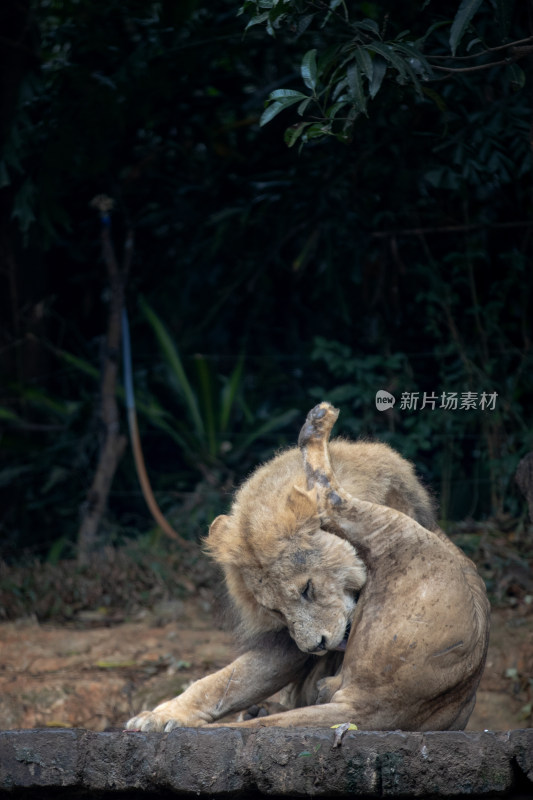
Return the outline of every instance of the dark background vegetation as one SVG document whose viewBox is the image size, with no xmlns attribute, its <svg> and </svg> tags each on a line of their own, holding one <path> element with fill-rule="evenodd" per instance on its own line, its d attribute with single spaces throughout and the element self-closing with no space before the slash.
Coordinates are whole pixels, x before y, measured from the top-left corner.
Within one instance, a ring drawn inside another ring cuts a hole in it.
<svg viewBox="0 0 533 800">
<path fill-rule="evenodd" d="M 50 563 L 75 556 L 77 534 L 100 448 L 99 388 L 110 292 L 101 251 L 99 218 L 90 201 L 101 192 L 113 198 L 112 235 L 120 257 L 128 228 L 135 230 L 134 258 L 126 289 L 141 434 L 149 474 L 161 509 L 185 538 L 199 539 L 214 516 L 227 508 L 232 488 L 278 447 L 294 443 L 305 413 L 318 400 L 329 399 L 342 409 L 337 432 L 385 439 L 412 460 L 439 500 L 441 520 L 487 519 L 530 558 L 527 509 L 513 479 L 519 459 L 533 448 L 532 263 L 532 56 L 526 44 L 518 57 L 471 60 L 479 42 L 489 49 L 533 36 L 533 2 L 482 2 L 454 59 L 441 62 L 457 69 L 483 64 L 483 69 L 436 73 L 420 94 L 391 74 L 343 143 L 330 136 L 289 150 L 283 130 L 299 118 L 292 108 L 261 128 L 258 121 L 269 93 L 279 87 L 303 88 L 299 69 L 303 53 L 327 42 L 327 31 L 285 29 L 272 38 L 258 24 L 243 34 L 246 22 L 234 0 L 106 0 L 7 0 L 0 10 L 0 258 L 1 378 L 0 557 L 6 565 L 37 557 Z M 460 1 L 430 2 L 352 2 L 353 15 L 373 20 L 393 38 L 407 28 L 418 38 L 435 26 L 424 47 L 437 58 L 450 59 L 449 30 Z M 120 461 L 100 531 L 102 544 L 117 546 L 133 539 L 155 548 L 159 535 L 142 499 L 129 449 Z M 466 392 L 498 394 L 495 410 L 400 409 L 402 392 Z M 374 395 L 380 388 L 393 392 L 398 402 L 388 413 L 375 410 Z M 127 431 L 121 393 L 121 427 Z"/>
</svg>

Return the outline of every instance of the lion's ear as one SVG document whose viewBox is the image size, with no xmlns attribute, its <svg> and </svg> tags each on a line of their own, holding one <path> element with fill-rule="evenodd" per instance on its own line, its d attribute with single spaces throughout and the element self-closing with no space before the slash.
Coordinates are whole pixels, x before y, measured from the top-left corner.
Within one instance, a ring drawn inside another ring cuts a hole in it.
<svg viewBox="0 0 533 800">
<path fill-rule="evenodd" d="M 226 515 L 218 515 L 210 526 L 208 535 L 204 541 L 204 548 L 219 564 L 231 563 L 234 549 L 228 523 L 230 518 Z"/>
<path fill-rule="evenodd" d="M 293 485 L 287 500 L 287 504 L 290 510 L 296 517 L 303 518 L 314 517 L 318 515 L 317 494 L 315 487 L 309 491 Z"/>
<path fill-rule="evenodd" d="M 227 526 L 228 516 L 226 515 L 218 515 L 210 526 L 207 540 L 209 547 L 215 547 L 221 544 Z"/>
</svg>

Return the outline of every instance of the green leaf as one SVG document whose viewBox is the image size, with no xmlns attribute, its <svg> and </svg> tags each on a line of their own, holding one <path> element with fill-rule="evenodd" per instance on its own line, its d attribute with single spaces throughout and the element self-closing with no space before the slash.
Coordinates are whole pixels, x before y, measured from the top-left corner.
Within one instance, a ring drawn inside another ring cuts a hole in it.
<svg viewBox="0 0 533 800">
<path fill-rule="evenodd" d="M 290 7 L 290 3 L 292 0 L 289 2 L 273 2 L 271 10 L 269 14 L 269 19 L 271 23 L 276 22 L 279 18 L 287 16 L 287 11 Z"/>
<path fill-rule="evenodd" d="M 315 49 L 310 50 L 304 55 L 301 66 L 301 72 L 302 78 L 306 86 L 314 92 L 317 84 L 317 50 Z"/>
<path fill-rule="evenodd" d="M 396 69 L 403 80 L 407 77 L 407 68 L 404 60 L 396 54 L 390 45 L 375 42 L 365 47 L 367 49 L 382 56 L 392 66 Z"/>
<path fill-rule="evenodd" d="M 432 34 L 436 30 L 440 29 L 442 27 L 449 27 L 449 22 L 445 21 L 441 21 L 432 24 L 425 32 L 422 36 L 415 41 L 415 45 L 420 48 L 425 42 Z"/>
<path fill-rule="evenodd" d="M 310 97 L 304 100 L 298 107 L 297 111 L 300 116 L 303 116 L 309 105 L 312 101 L 313 99 L 314 98 Z"/>
<path fill-rule="evenodd" d="M 410 43 L 406 42 L 402 43 L 396 43 L 396 49 L 406 55 L 408 60 L 408 66 L 423 77 L 424 79 L 432 77 L 432 70 L 431 66 L 423 54 L 417 47 Z"/>
<path fill-rule="evenodd" d="M 311 124 L 310 122 L 302 122 L 298 124 L 290 127 L 285 131 L 284 136 L 284 140 L 288 147 L 292 147 L 296 143 L 303 133 Z"/>
<path fill-rule="evenodd" d="M 277 90 L 271 94 L 269 99 L 274 99 L 274 95 L 276 95 L 282 99 L 277 100 L 267 107 L 261 116 L 259 123 L 261 127 L 269 122 L 283 110 L 307 98 L 307 96 L 300 92 L 295 92 L 291 90 Z M 278 94 L 282 92 L 285 94 Z"/>
<path fill-rule="evenodd" d="M 372 33 L 377 36 L 381 36 L 380 35 L 378 23 L 371 19 L 367 18 L 359 22 L 355 23 L 354 27 L 359 30 Z"/>
<path fill-rule="evenodd" d="M 474 37 L 474 38 L 470 40 L 466 46 L 466 52 L 470 52 L 473 47 L 478 44 L 482 47 L 483 47 L 483 41 L 478 37 Z"/>
<path fill-rule="evenodd" d="M 373 75 L 373 69 L 374 63 L 368 51 L 359 46 L 355 53 L 356 58 L 361 74 L 366 76 L 370 86 Z"/>
<path fill-rule="evenodd" d="M 264 126 L 269 122 L 288 106 L 280 102 L 276 102 L 268 106 L 262 114 L 260 118 L 259 123 L 260 127 Z"/>
<path fill-rule="evenodd" d="M 302 137 L 305 142 L 311 139 L 317 139 L 322 138 L 327 134 L 331 133 L 331 126 L 323 123 L 314 123 L 309 126 Z"/>
<path fill-rule="evenodd" d="M 280 101 L 293 99 L 298 100 L 307 99 L 308 96 L 301 92 L 296 90 L 286 89 L 279 89 L 272 91 L 269 95 L 269 100 L 280 100 Z"/>
<path fill-rule="evenodd" d="M 349 105 L 349 101 L 346 99 L 342 99 L 335 103 L 326 110 L 326 115 L 327 119 L 333 120 L 340 110 L 345 107 Z"/>
<path fill-rule="evenodd" d="M 348 86 L 348 82 L 347 78 L 346 78 L 339 81 L 336 85 L 333 91 L 332 96 L 332 101 L 336 101 L 340 99 L 342 94 L 344 100 L 345 96 L 343 93 Z"/>
<path fill-rule="evenodd" d="M 423 95 L 422 89 L 417 73 L 411 64 L 409 59 L 404 62 L 406 74 L 411 81 L 418 94 L 421 96 Z"/>
<path fill-rule="evenodd" d="M 267 21 L 269 17 L 269 12 L 265 12 L 252 18 L 248 23 L 245 28 L 245 31 L 252 27 Z"/>
<path fill-rule="evenodd" d="M 297 38 L 303 34 L 307 29 L 313 20 L 315 15 L 316 14 L 307 14 L 302 17 L 298 22 L 297 29 L 295 36 Z"/>
<path fill-rule="evenodd" d="M 373 71 L 372 78 L 369 85 L 369 94 L 371 99 L 374 99 L 380 89 L 387 70 L 387 65 L 385 60 L 379 56 L 376 56 L 373 60 Z"/>
<path fill-rule="evenodd" d="M 358 111 L 366 114 L 366 97 L 364 93 L 361 76 L 358 65 L 353 63 L 347 70 L 348 85 L 353 102 Z"/>
<path fill-rule="evenodd" d="M 451 27 L 449 41 L 452 54 L 455 56 L 457 48 L 471 20 L 482 4 L 483 0 L 462 0 L 461 4 L 458 10 Z"/>
</svg>

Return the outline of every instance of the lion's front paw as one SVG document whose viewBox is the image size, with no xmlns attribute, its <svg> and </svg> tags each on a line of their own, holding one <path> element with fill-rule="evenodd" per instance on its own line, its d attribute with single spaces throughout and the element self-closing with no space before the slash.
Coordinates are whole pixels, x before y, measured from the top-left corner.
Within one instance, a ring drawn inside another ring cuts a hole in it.
<svg viewBox="0 0 533 800">
<path fill-rule="evenodd" d="M 167 732 L 179 727 L 196 727 L 204 725 L 211 721 L 204 715 L 197 711 L 189 710 L 180 703 L 176 701 L 169 701 L 158 706 L 152 711 L 144 711 L 127 722 L 125 729 L 135 731 L 162 731 Z"/>
<path fill-rule="evenodd" d="M 126 730 L 135 731 L 160 731 L 164 730 L 167 720 L 159 715 L 149 711 L 143 711 L 138 715 L 130 719 L 126 724 Z"/>
</svg>

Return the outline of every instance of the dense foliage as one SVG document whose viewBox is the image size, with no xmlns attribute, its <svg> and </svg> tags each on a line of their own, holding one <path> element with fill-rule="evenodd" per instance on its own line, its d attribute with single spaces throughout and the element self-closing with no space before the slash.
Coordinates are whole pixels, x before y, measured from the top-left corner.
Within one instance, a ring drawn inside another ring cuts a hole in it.
<svg viewBox="0 0 533 800">
<path fill-rule="evenodd" d="M 248 27 L 263 24 L 272 36 L 279 30 L 287 29 L 314 46 L 302 58 L 300 72 L 306 91 L 278 88 L 269 94 L 269 104 L 260 119 L 265 124 L 287 108 L 297 105 L 298 115 L 305 118 L 286 131 L 286 140 L 290 147 L 297 141 L 308 141 L 332 135 L 342 141 L 352 140 L 359 116 L 369 116 L 372 103 L 382 88 L 393 81 L 408 92 L 414 92 L 421 103 L 430 100 L 442 110 L 445 104 L 439 89 L 440 81 L 500 66 L 503 86 L 523 88 L 526 76 L 517 62 L 529 54 L 530 38 L 509 42 L 513 2 L 499 0 L 488 3 L 481 0 L 463 0 L 456 9 L 453 19 L 449 19 L 450 7 L 426 10 L 430 2 L 406 4 L 400 18 L 388 4 L 365 3 L 351 6 L 339 0 L 327 2 L 300 2 L 296 0 L 245 0 L 242 10 L 252 14 Z M 455 58 L 463 38 L 468 39 L 464 55 Z M 406 92 L 395 91 L 395 100 L 400 103 Z M 475 16 L 476 32 L 470 26 Z M 392 98 L 389 94 L 385 100 L 390 104 Z"/>
<path fill-rule="evenodd" d="M 127 226 L 136 229 L 135 257 L 126 295 L 132 327 L 135 380 L 147 466 L 163 510 L 192 537 L 226 504 L 231 486 L 278 445 L 294 441 L 302 416 L 317 398 L 328 398 L 341 407 L 343 431 L 388 439 L 417 464 L 440 498 L 443 518 L 524 512 L 512 479 L 517 462 L 532 446 L 531 262 L 532 254 L 531 62 L 533 19 L 532 2 L 485 1 L 324 3 L 314 0 L 247 1 L 242 16 L 232 0 L 144 1 L 28 0 L 6 5 L 3 14 L 2 151 L 0 162 L 0 244 L 4 289 L 0 294 L 3 333 L 1 523 L 3 557 L 13 557 L 24 547 L 55 559 L 73 543 L 99 445 L 96 409 L 108 293 L 98 237 L 99 221 L 89 202 L 99 192 L 114 197 L 113 237 L 120 253 Z M 152 527 L 127 454 L 116 476 L 104 533 L 108 542 Z M 441 409 L 442 393 L 476 394 L 478 408 Z M 393 410 L 378 411 L 373 398 L 381 388 L 397 397 Z M 281 92 L 301 92 L 313 102 L 283 104 Z M 418 408 L 402 407 L 402 394 L 419 393 Z M 481 394 L 497 395 L 494 410 L 479 408 Z M 183 371 L 177 370 L 168 342 L 175 346 Z M 424 391 L 438 400 L 422 408 Z"/>
</svg>

